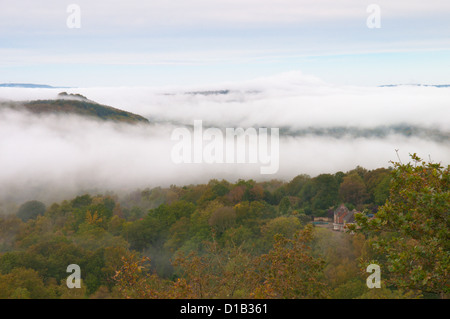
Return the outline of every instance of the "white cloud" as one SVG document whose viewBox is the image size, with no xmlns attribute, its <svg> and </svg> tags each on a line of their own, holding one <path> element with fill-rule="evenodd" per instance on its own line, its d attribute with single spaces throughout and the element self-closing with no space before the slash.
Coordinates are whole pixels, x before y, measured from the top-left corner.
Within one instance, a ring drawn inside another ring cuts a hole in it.
<svg viewBox="0 0 450 319">
<path fill-rule="evenodd" d="M 437 128 L 449 134 L 450 120 L 450 89 L 440 89 L 428 87 L 368 88 L 340 87 L 327 84 L 316 78 L 305 76 L 298 72 L 290 73 L 239 83 L 227 83 L 202 87 L 81 88 L 64 90 L 73 93 L 80 93 L 95 101 L 141 114 L 163 122 L 146 127 L 125 126 L 83 119 L 71 116 L 50 116 L 34 117 L 3 110 L 0 114 L 0 167 L 0 188 L 5 190 L 1 196 L 17 196 L 21 199 L 35 198 L 50 199 L 69 197 L 83 190 L 119 190 L 175 184 L 180 185 L 207 181 L 212 178 L 226 178 L 232 180 L 240 178 L 252 178 L 256 179 L 279 178 L 289 179 L 303 173 L 314 175 L 326 172 L 346 171 L 360 165 L 370 169 L 389 165 L 389 160 L 396 160 L 394 149 L 399 149 L 403 159 L 408 160 L 408 153 L 417 152 L 420 156 L 450 164 L 450 148 L 447 141 L 443 143 L 417 137 L 408 138 L 393 134 L 383 138 L 332 138 L 328 136 L 282 136 L 280 143 L 280 170 L 276 176 L 260 176 L 260 165 L 244 164 L 188 164 L 176 165 L 172 163 L 170 153 L 174 142 L 170 140 L 172 130 L 180 124 L 172 125 L 168 120 L 192 126 L 195 118 L 220 128 L 231 127 L 255 127 L 260 124 L 269 127 L 291 126 L 296 129 L 308 127 L 331 127 L 335 126 L 369 128 L 384 125 L 406 123 L 432 129 Z M 18 100 L 54 98 L 61 89 L 24 89 L 0 88 L 0 98 Z M 230 89 L 233 93 L 225 95 L 191 95 L 183 92 L 215 90 Z"/>
<path fill-rule="evenodd" d="M 103 31 L 110 27 L 116 28 L 173 27 L 227 26 L 276 25 L 301 24 L 316 21 L 329 21 L 367 17 L 366 8 L 373 1 L 347 0 L 279 0 L 275 1 L 271 0 L 160 0 L 144 1 L 140 0 L 118 1 L 92 1 L 80 0 L 75 2 L 81 7 L 86 25 L 90 25 Z M 0 15 L 0 26 L 29 26 L 54 27 L 60 24 L 65 25 L 67 3 L 55 0 L 35 1 L 27 1 L 3 0 Z M 443 0 L 430 0 L 425 2 L 421 0 L 405 0 L 401 1 L 379 0 L 375 3 L 382 7 L 382 14 L 389 18 L 402 17 L 410 18 L 440 14 L 450 13 L 450 2 Z"/>
</svg>

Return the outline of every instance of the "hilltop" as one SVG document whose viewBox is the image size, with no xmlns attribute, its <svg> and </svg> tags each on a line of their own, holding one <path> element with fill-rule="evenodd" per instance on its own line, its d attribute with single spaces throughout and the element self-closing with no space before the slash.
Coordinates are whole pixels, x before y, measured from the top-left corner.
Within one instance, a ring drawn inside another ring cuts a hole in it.
<svg viewBox="0 0 450 319">
<path fill-rule="evenodd" d="M 94 101 L 89 100 L 84 96 L 80 94 L 69 94 L 65 92 L 58 93 L 57 99 L 27 101 L 19 102 L 4 102 L 3 104 L 14 109 L 24 109 L 34 114 L 73 114 L 95 118 L 106 121 L 122 122 L 132 124 L 146 124 L 150 123 L 147 119 L 139 115 L 109 106 L 100 104 Z"/>
<path fill-rule="evenodd" d="M 20 88 L 59 88 L 53 86 L 42 84 L 24 83 L 2 83 L 1 82 L 0 87 Z"/>
</svg>

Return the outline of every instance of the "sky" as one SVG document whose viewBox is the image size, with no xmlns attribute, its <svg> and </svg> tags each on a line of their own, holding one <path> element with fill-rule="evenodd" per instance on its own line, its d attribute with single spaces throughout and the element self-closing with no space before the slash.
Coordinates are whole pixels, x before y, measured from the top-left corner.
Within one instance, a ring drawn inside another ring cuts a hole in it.
<svg viewBox="0 0 450 319">
<path fill-rule="evenodd" d="M 450 84 L 450 2 L 446 0 L 339 0 L 182 0 L 122 1 L 0 0 L 0 83 L 33 83 L 72 87 L 125 86 L 155 86 L 205 84 L 247 80 L 293 71 L 300 71 L 334 84 L 366 86 L 406 83 Z M 372 3 L 379 7 L 379 28 L 368 28 L 368 21 L 373 22 L 374 11 L 366 11 Z M 79 28 L 69 28 L 68 20 L 73 22 L 75 11 L 67 11 L 70 4 L 75 4 L 79 9 Z"/>
</svg>

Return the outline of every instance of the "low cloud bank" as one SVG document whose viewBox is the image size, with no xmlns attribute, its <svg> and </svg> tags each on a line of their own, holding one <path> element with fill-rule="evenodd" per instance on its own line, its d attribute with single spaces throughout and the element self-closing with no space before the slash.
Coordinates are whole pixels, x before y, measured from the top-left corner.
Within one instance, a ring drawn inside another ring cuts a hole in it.
<svg viewBox="0 0 450 319">
<path fill-rule="evenodd" d="M 225 178 L 232 181 L 242 178 L 252 178 L 258 180 L 277 178 L 288 180 L 299 174 L 316 174 L 350 170 L 358 165 L 371 169 L 390 166 L 389 160 L 396 160 L 395 148 L 404 160 L 408 160 L 408 153 L 417 152 L 420 156 L 447 164 L 450 162 L 449 130 L 450 126 L 450 89 L 427 87 L 366 88 L 338 87 L 293 72 L 275 77 L 240 83 L 228 83 L 207 87 L 119 88 L 89 88 L 63 89 L 69 93 L 79 93 L 94 101 L 143 115 L 153 121 L 151 126 L 136 126 L 99 121 L 68 115 L 55 115 L 35 116 L 2 108 L 0 112 L 0 178 L 1 197 L 18 201 L 37 199 L 48 201 L 60 200 L 86 191 L 99 192 L 110 190 L 117 192 L 130 191 L 137 188 L 202 183 L 212 178 Z M 437 130 L 443 134 L 444 140 L 436 141 L 417 136 L 407 136 L 391 133 L 382 137 L 344 137 L 281 134 L 280 139 L 280 165 L 277 175 L 260 175 L 260 164 L 173 164 L 170 151 L 175 143 L 170 138 L 175 127 L 192 125 L 195 119 L 203 120 L 205 124 L 223 129 L 227 127 L 287 127 L 296 130 L 312 127 L 354 127 L 363 129 L 402 123 Z M 0 88 L 0 98 L 17 101 L 24 100 L 56 98 L 61 89 L 34 89 Z"/>
</svg>

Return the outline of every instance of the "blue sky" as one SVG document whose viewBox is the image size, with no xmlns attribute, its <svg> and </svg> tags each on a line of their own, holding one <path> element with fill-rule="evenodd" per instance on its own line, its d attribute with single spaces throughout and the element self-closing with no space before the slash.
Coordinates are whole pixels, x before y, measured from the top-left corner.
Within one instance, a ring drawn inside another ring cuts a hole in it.
<svg viewBox="0 0 450 319">
<path fill-rule="evenodd" d="M 246 80 L 296 70 L 318 77 L 327 82 L 352 85 L 376 85 L 396 83 L 450 84 L 450 1 L 442 0 L 377 1 L 353 0 L 205 0 L 99 1 L 15 0 L 1 0 L 0 5 L 0 83 L 17 82 L 84 87 L 204 84 Z M 81 28 L 68 29 L 66 22 L 70 14 L 65 10 L 72 2 L 80 7 Z M 372 2 L 380 7 L 381 28 L 369 29 L 366 22 L 370 14 L 365 10 Z"/>
</svg>

